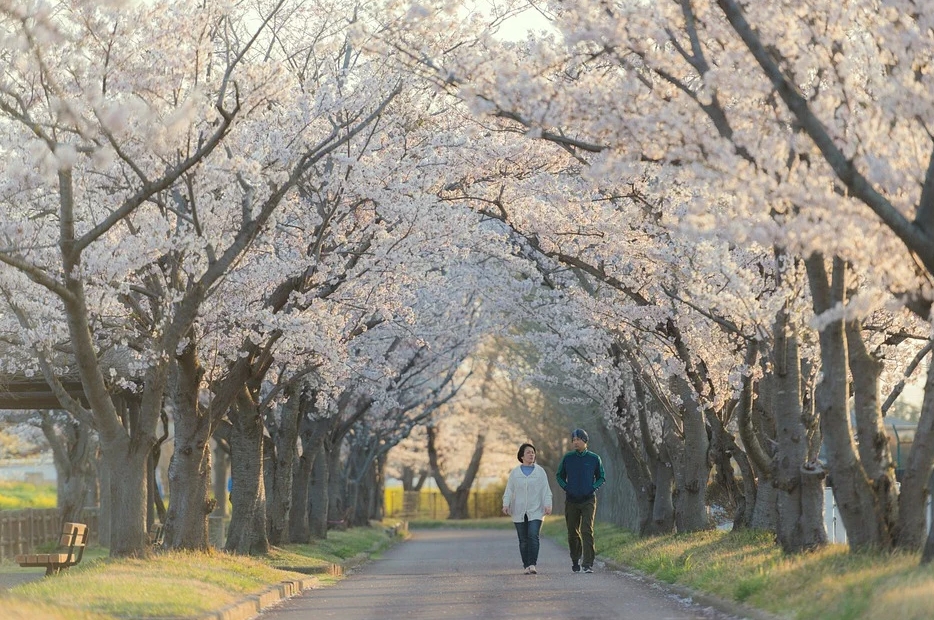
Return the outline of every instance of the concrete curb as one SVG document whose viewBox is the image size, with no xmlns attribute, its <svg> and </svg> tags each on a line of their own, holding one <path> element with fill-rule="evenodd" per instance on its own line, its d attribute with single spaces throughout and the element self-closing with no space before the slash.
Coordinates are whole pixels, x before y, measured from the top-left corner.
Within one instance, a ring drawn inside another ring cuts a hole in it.
<svg viewBox="0 0 934 620">
<path fill-rule="evenodd" d="M 283 600 L 301 593 L 305 590 L 315 587 L 319 581 L 315 576 L 306 579 L 286 580 L 258 594 L 249 596 L 220 610 L 190 617 L 190 620 L 248 620 L 254 617 L 263 610 Z"/>
<path fill-rule="evenodd" d="M 700 605 L 713 608 L 727 614 L 748 620 L 787 620 L 787 618 L 746 605 L 740 602 L 725 599 L 715 595 L 694 590 L 688 587 L 659 580 L 652 576 L 627 566 L 605 558 L 599 557 L 597 558 L 604 563 L 606 569 L 621 572 L 637 580 L 648 584 L 658 589 Z"/>
<path fill-rule="evenodd" d="M 300 594 L 306 590 L 316 588 L 319 583 L 318 578 L 312 575 L 307 578 L 283 581 L 258 594 L 251 595 L 220 610 L 176 620 L 250 620 L 266 609 L 284 600 Z M 387 548 L 378 545 L 368 552 L 363 552 L 345 560 L 339 564 L 331 564 L 314 572 L 340 577 L 349 571 L 366 563 L 374 553 Z M 386 530 L 391 542 L 389 547 L 396 543 L 396 537 L 403 538 L 407 535 L 408 523 L 403 522 Z"/>
</svg>

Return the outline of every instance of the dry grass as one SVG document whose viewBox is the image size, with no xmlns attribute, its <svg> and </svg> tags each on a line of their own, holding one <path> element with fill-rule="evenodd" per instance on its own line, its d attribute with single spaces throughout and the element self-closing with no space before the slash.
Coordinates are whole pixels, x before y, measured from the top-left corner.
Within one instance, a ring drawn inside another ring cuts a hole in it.
<svg viewBox="0 0 934 620">
<path fill-rule="evenodd" d="M 850 553 L 845 545 L 833 545 L 816 552 L 787 557 L 775 545 L 771 534 L 759 532 L 728 533 L 717 531 L 639 539 L 630 533 L 605 524 L 598 524 L 596 536 L 599 554 L 666 582 L 676 583 L 797 620 L 876 620 L 883 617 L 898 620 L 920 620 L 934 618 L 934 567 L 919 567 L 920 554 Z M 563 542 L 566 536 L 563 520 L 555 519 L 545 524 L 545 534 Z"/>
<path fill-rule="evenodd" d="M 298 574 L 281 571 L 256 558 L 238 557 L 219 552 L 203 553 L 171 552 L 160 554 L 149 560 L 123 559 L 116 560 L 102 559 L 84 563 L 53 578 L 44 579 L 14 588 L 3 601 L 4 610 L 26 601 L 43 603 L 63 612 L 79 610 L 90 618 L 184 616 L 215 610 L 234 602 L 245 594 L 260 592 L 270 585 L 289 578 L 301 578 Z"/>
<path fill-rule="evenodd" d="M 816 552 L 792 556 L 783 555 L 769 534 L 753 532 L 734 534 L 717 531 L 642 539 L 607 524 L 598 524 L 596 536 L 599 554 L 659 579 L 748 604 L 794 620 L 925 620 L 934 617 L 934 567 L 919 567 L 919 554 L 850 553 L 840 544 Z M 328 540 L 309 545 L 290 545 L 260 559 L 216 553 L 165 553 L 147 561 L 92 558 L 58 576 L 14 588 L 0 598 L 3 620 L 110 620 L 129 617 L 185 616 L 218 609 L 248 594 L 257 593 L 284 579 L 302 578 L 298 573 L 281 570 L 286 567 L 305 568 L 304 573 L 366 553 L 373 555 L 392 543 L 381 528 L 355 528 L 345 532 L 330 532 Z M 507 519 L 419 524 L 424 526 L 509 527 Z M 563 519 L 553 518 L 545 521 L 544 534 L 562 542 L 566 540 Z"/>
<path fill-rule="evenodd" d="M 284 580 L 308 578 L 307 572 L 365 553 L 375 553 L 393 543 L 381 527 L 354 528 L 345 532 L 330 532 L 327 540 L 308 545 L 293 545 L 275 549 L 266 557 L 237 556 L 218 551 L 204 553 L 178 552 L 160 553 L 149 559 L 110 559 L 106 557 L 93 558 L 56 576 L 17 586 L 0 595 L 0 616 L 5 620 L 113 620 L 117 618 L 148 618 L 190 616 L 217 610 L 242 599 L 244 595 L 257 594 Z M 322 576 L 319 585 L 333 583 L 335 578 Z M 286 570 L 286 566 L 297 568 L 302 572 Z M 4 565 L 3 570 L 18 568 Z"/>
<path fill-rule="evenodd" d="M 413 529 L 461 528 L 478 529 L 514 529 L 513 523 L 510 517 L 503 516 L 494 518 L 474 519 L 461 520 L 457 519 L 434 519 L 420 518 L 409 521 L 409 527 Z"/>
</svg>

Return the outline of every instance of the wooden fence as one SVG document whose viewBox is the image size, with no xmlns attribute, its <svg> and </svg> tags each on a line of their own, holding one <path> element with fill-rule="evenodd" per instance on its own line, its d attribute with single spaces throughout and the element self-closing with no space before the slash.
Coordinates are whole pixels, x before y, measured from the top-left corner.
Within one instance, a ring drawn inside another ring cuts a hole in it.
<svg viewBox="0 0 934 620">
<path fill-rule="evenodd" d="M 51 509 L 38 509 L 6 510 L 0 511 L 0 561 L 7 561 L 21 553 L 34 553 L 36 549 L 44 545 L 56 545 L 61 534 L 62 523 L 58 509 Z M 97 509 L 84 509 L 81 521 L 89 526 L 89 542 L 97 542 L 99 530 L 99 513 Z"/>
</svg>

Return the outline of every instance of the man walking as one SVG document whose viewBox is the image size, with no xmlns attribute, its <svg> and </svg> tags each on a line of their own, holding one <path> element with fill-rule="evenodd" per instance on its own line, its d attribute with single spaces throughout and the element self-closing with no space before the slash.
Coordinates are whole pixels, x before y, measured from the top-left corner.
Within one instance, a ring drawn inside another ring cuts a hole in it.
<svg viewBox="0 0 934 620">
<path fill-rule="evenodd" d="M 594 518 L 596 506 L 596 491 L 605 481 L 605 474 L 601 458 L 596 454 L 587 450 L 588 436 L 583 429 L 575 429 L 571 435 L 571 444 L 574 449 L 563 456 L 556 475 L 559 486 L 565 490 L 566 496 L 565 514 L 569 548 L 573 572 L 591 573 L 595 556 L 594 535 Z"/>
</svg>

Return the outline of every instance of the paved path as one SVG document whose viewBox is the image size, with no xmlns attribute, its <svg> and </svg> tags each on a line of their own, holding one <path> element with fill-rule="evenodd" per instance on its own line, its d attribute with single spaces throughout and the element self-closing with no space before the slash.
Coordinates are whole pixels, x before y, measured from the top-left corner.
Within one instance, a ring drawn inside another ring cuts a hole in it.
<svg viewBox="0 0 934 620">
<path fill-rule="evenodd" d="M 625 574 L 595 567 L 594 574 L 571 573 L 567 550 L 543 538 L 537 575 L 523 575 L 515 532 L 507 530 L 414 530 L 412 539 L 389 550 L 380 558 L 362 567 L 335 586 L 309 591 L 262 613 L 261 620 L 306 620 L 310 618 L 337 618 L 341 620 L 509 618 L 535 619 L 728 620 L 737 617 L 696 605 Z"/>
<path fill-rule="evenodd" d="M 8 569 L 5 565 L 4 570 L 0 571 L 0 591 L 7 590 L 13 587 L 29 582 L 41 580 L 45 575 L 45 570 L 41 568 L 23 568 L 17 567 Z"/>
</svg>

